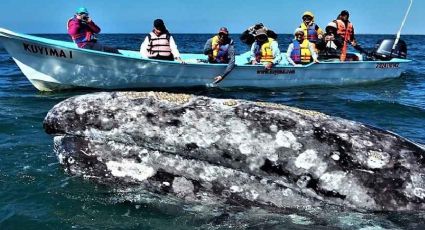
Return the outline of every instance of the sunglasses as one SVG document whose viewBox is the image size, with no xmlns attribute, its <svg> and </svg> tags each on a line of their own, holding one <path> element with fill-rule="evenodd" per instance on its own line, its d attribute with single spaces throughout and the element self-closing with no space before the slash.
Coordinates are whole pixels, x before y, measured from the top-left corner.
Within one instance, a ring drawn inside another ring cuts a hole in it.
<svg viewBox="0 0 425 230">
<path fill-rule="evenodd" d="M 312 20 L 313 18 L 309 16 L 305 16 L 304 18 L 303 16 L 303 20 Z"/>
<path fill-rule="evenodd" d="M 304 35 L 305 34 L 298 33 L 294 35 L 297 37 L 303 37 Z"/>
</svg>

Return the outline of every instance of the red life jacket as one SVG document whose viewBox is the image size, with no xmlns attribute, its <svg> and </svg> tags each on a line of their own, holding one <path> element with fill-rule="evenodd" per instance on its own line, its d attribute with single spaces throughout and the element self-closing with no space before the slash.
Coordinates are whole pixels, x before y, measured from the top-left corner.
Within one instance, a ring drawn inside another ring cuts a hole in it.
<svg viewBox="0 0 425 230">
<path fill-rule="evenodd" d="M 170 34 L 166 33 L 162 34 L 158 37 L 155 33 L 151 32 L 148 36 L 149 42 L 147 49 L 149 58 L 162 57 L 168 57 L 172 56 L 172 54 L 170 46 Z"/>
<path fill-rule="evenodd" d="M 71 37 L 74 42 L 78 44 L 81 43 L 86 43 L 88 42 L 97 40 L 94 34 L 88 26 L 83 24 L 80 28 L 77 34 L 70 34 Z M 77 21 L 79 20 L 74 17 L 70 19 L 69 19 L 67 24 L 68 30 L 71 21 L 76 21 L 74 22 L 80 23 Z"/>
</svg>

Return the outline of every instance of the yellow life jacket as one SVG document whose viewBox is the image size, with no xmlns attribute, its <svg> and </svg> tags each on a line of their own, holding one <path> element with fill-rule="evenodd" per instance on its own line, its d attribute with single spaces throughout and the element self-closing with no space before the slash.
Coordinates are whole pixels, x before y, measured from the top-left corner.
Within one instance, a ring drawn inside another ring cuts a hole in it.
<svg viewBox="0 0 425 230">
<path fill-rule="evenodd" d="M 303 43 L 300 45 L 301 51 L 301 62 L 304 63 L 310 63 L 312 58 L 312 53 L 310 51 L 309 47 L 310 43 L 308 39 L 304 39 Z"/>
<path fill-rule="evenodd" d="M 268 37 L 268 41 L 264 43 L 256 54 L 256 57 L 257 61 L 262 62 L 273 62 L 274 58 L 273 53 L 273 49 L 272 51 L 271 45 L 274 40 L 275 39 L 269 38 Z"/>
<path fill-rule="evenodd" d="M 297 64 L 307 64 L 311 62 L 312 57 L 312 53 L 311 53 L 309 48 L 310 42 L 306 39 L 305 38 L 301 44 L 296 40 L 295 39 L 293 43 L 294 47 L 293 50 L 291 54 L 291 59 Z"/>
<path fill-rule="evenodd" d="M 305 25 L 305 23 L 301 23 L 300 28 L 303 29 L 305 38 L 306 38 L 311 42 L 317 42 L 318 40 L 319 32 L 320 31 L 316 30 L 316 24 L 314 22 L 309 25 Z"/>
<path fill-rule="evenodd" d="M 212 46 L 214 60 L 217 57 L 220 49 L 219 42 L 219 36 L 217 35 L 213 37 L 212 40 Z"/>
</svg>

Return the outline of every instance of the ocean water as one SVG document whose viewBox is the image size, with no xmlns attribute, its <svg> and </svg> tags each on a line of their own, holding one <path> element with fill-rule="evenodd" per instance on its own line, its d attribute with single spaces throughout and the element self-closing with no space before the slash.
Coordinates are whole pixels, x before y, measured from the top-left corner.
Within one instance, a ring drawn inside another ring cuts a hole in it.
<svg viewBox="0 0 425 230">
<path fill-rule="evenodd" d="M 88 93 L 94 91 L 77 91 L 50 93 L 39 93 L 28 81 L 4 49 L 0 45 L 0 229 L 425 229 L 425 212 L 393 213 L 363 213 L 350 211 L 314 209 L 273 211 L 256 208 L 239 207 L 235 205 L 223 207 L 186 203 L 171 197 L 163 197 L 141 191 L 118 191 L 67 175 L 60 166 L 53 152 L 52 138 L 43 132 L 42 123 L 47 112 L 57 103 L 72 96 Z M 409 58 L 413 60 L 408 69 L 400 78 L 375 83 L 342 87 L 315 87 L 284 89 L 278 91 L 262 90 L 243 90 L 195 89 L 187 93 L 224 98 L 237 98 L 278 103 L 308 109 L 320 111 L 327 114 L 361 122 L 397 133 L 419 143 L 425 144 L 425 51 L 424 36 L 403 36 L 409 47 Z M 212 35 L 176 34 L 175 38 L 180 52 L 201 52 L 205 41 Z M 144 36 L 135 34 L 127 35 L 103 35 L 101 39 L 103 43 L 121 48 L 138 50 Z M 358 39 L 364 47 L 372 47 L 378 39 L 392 36 L 374 35 L 359 35 Z M 281 50 L 285 50 L 290 41 L 290 35 L 280 35 L 279 40 Z M 247 51 L 248 47 L 240 43 L 235 35 L 238 54 Z M 40 35 L 45 37 L 64 40 L 70 40 L 66 35 Z"/>
</svg>

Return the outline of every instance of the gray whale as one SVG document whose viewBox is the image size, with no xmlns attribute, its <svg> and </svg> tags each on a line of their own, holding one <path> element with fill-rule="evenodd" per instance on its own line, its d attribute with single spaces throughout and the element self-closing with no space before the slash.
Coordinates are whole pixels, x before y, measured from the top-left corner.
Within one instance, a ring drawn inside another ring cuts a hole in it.
<svg viewBox="0 0 425 230">
<path fill-rule="evenodd" d="M 218 99 L 180 94 L 145 92 L 112 92 L 91 94 L 70 98 L 56 105 L 47 115 L 44 122 L 45 131 L 54 136 L 54 150 L 60 162 L 68 173 L 111 185 L 130 186 L 139 186 L 151 192 L 172 195 L 190 201 L 210 203 L 220 202 L 277 208 L 317 207 L 327 205 L 333 205 L 358 210 L 387 211 L 425 210 L 425 150 L 420 146 L 395 134 L 355 122 L 311 111 L 275 104 L 237 100 Z"/>
</svg>

